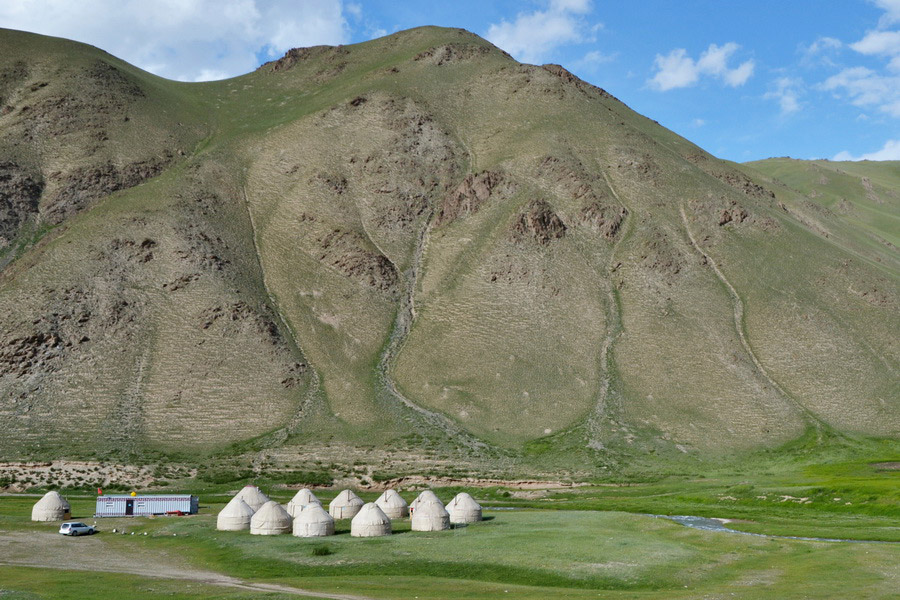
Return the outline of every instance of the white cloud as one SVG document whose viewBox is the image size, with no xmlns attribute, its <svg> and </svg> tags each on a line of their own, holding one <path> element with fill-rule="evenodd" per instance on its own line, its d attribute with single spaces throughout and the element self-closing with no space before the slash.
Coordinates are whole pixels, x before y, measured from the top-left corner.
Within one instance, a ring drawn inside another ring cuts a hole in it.
<svg viewBox="0 0 900 600">
<path fill-rule="evenodd" d="M 811 44 L 807 46 L 802 44 L 798 47 L 801 54 L 801 64 L 806 66 L 820 64 L 833 67 L 835 64 L 833 58 L 838 52 L 844 48 L 844 44 L 841 40 L 831 37 L 823 37 L 818 38 Z"/>
<path fill-rule="evenodd" d="M 654 63 L 657 72 L 650 81 L 651 86 L 660 91 L 692 86 L 697 83 L 702 75 L 711 76 L 721 80 L 730 87 L 742 86 L 753 74 L 755 67 L 754 60 L 747 60 L 735 68 L 728 68 L 728 60 L 741 47 L 732 41 L 721 46 L 712 44 L 702 53 L 697 61 L 688 56 L 686 49 L 674 49 L 667 55 L 656 55 Z"/>
<path fill-rule="evenodd" d="M 499 23 L 491 24 L 485 37 L 494 44 L 508 52 L 518 60 L 528 63 L 539 63 L 547 60 L 555 49 L 566 44 L 589 42 L 589 33 L 597 29 L 589 28 L 583 16 L 591 11 L 591 2 L 587 0 L 551 0 L 546 9 L 527 13 L 519 13 L 513 22 L 503 20 Z"/>
<path fill-rule="evenodd" d="M 586 53 L 580 63 L 592 65 L 608 63 L 615 61 L 618 53 L 607 54 L 597 50 Z"/>
<path fill-rule="evenodd" d="M 772 99 L 778 101 L 782 114 L 785 115 L 796 112 L 801 108 L 799 97 L 804 87 L 802 80 L 788 77 L 782 77 L 775 80 L 771 86 L 771 90 L 763 96 L 766 99 Z"/>
<path fill-rule="evenodd" d="M 560 12 L 571 12 L 579 14 L 586 14 L 590 12 L 592 8 L 592 4 L 591 0 L 551 0 L 550 5 L 551 11 Z"/>
<path fill-rule="evenodd" d="M 703 53 L 697 63 L 697 68 L 702 72 L 717 74 L 727 71 L 727 62 L 729 58 L 739 47 L 735 42 L 729 42 L 720 47 L 715 44 L 711 44 L 707 50 Z"/>
<path fill-rule="evenodd" d="M 889 30 L 888 26 L 900 21 L 900 0 L 876 0 L 876 4 L 886 11 L 879 22 L 878 28 L 866 32 L 866 36 L 849 46 L 855 51 L 865 55 L 878 56 L 888 59 L 887 68 L 891 71 L 900 73 L 900 30 Z"/>
<path fill-rule="evenodd" d="M 362 5 L 358 3 L 347 3 L 344 7 L 345 12 L 356 20 L 361 19 L 363 14 Z"/>
<path fill-rule="evenodd" d="M 819 89 L 833 92 L 837 96 L 846 98 L 854 105 L 862 107 L 873 107 L 886 114 L 900 118 L 900 31 L 887 29 L 891 25 L 900 21 L 900 0 L 873 0 L 873 3 L 885 11 L 880 20 L 877 28 L 869 31 L 859 40 L 848 46 L 862 55 L 884 57 L 887 61 L 883 71 L 861 66 L 844 68 L 821 83 Z"/>
<path fill-rule="evenodd" d="M 843 42 L 835 38 L 824 36 L 819 38 L 804 50 L 808 54 L 817 54 L 829 50 L 839 49 L 843 47 Z"/>
<path fill-rule="evenodd" d="M 754 61 L 750 60 L 742 63 L 736 68 L 727 71 L 723 73 L 723 77 L 727 85 L 731 87 L 738 87 L 744 84 L 753 74 L 755 67 Z"/>
<path fill-rule="evenodd" d="M 871 153 L 855 156 L 846 151 L 843 151 L 834 156 L 833 160 L 838 161 L 858 161 L 862 160 L 883 161 L 893 161 L 900 160 L 900 140 L 895 140 L 887 140 L 881 149 Z"/>
<path fill-rule="evenodd" d="M 234 76 L 250 71 L 257 66 L 260 53 L 274 58 L 293 46 L 347 43 L 349 35 L 342 2 L 337 0 L 163 0 L 152 2 L 141 0 L 5 0 L 0 3 L 0 22 L 6 27 L 73 39 L 97 46 L 135 65 L 165 77 L 184 80 L 201 80 Z"/>
<path fill-rule="evenodd" d="M 699 118 L 695 118 L 692 122 L 693 127 L 703 127 L 706 123 L 707 122 L 703 119 Z"/>
<path fill-rule="evenodd" d="M 674 49 L 667 56 L 657 55 L 654 63 L 658 71 L 651 82 L 656 88 L 662 91 L 678 88 L 691 86 L 699 80 L 699 71 L 693 59 L 689 58 L 685 49 Z"/>
<path fill-rule="evenodd" d="M 900 31 L 869 31 L 862 39 L 850 45 L 851 48 L 860 53 L 868 55 L 877 55 L 894 56 L 900 54 Z"/>
<path fill-rule="evenodd" d="M 864 107 L 874 106 L 883 112 L 895 117 L 900 117 L 900 76 L 881 75 L 874 71 L 865 67 L 855 67 L 846 69 L 828 78 L 820 87 L 826 91 L 841 92 L 847 96 L 854 105 Z"/>
<path fill-rule="evenodd" d="M 894 23 L 900 22 L 900 0 L 874 0 L 874 4 L 885 11 L 885 13 L 881 18 L 879 24 L 882 27 L 886 27 Z"/>
</svg>

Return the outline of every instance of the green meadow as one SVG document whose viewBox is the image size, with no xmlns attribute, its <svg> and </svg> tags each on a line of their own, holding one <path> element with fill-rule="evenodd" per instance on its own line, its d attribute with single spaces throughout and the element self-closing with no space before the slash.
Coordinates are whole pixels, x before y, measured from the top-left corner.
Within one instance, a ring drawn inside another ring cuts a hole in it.
<svg viewBox="0 0 900 600">
<path fill-rule="evenodd" d="M 81 598 L 90 589 L 94 598 L 143 597 L 203 598 L 284 597 L 285 592 L 249 591 L 187 577 L 196 572 L 221 574 L 250 585 L 275 584 L 319 593 L 372 598 L 494 598 L 509 595 L 516 598 L 895 598 L 900 570 L 900 471 L 853 461 L 764 474 L 711 473 L 701 477 L 678 476 L 528 492 L 502 488 L 468 489 L 485 505 L 485 521 L 444 532 L 410 532 L 408 519 L 394 521 L 394 536 L 359 540 L 349 535 L 349 521 L 338 521 L 336 537 L 306 540 L 287 535 L 269 537 L 215 530 L 215 516 L 234 491 L 221 484 L 200 491 L 202 511 L 198 516 L 97 520 L 102 533 L 89 538 L 68 539 L 53 535 L 57 525 L 29 522 L 34 496 L 0 497 L 0 539 L 18 539 L 20 545 L 0 552 L 0 598 Z M 694 530 L 652 514 L 686 514 L 733 519 L 728 527 L 765 536 Z M 67 570 L 71 557 L 59 556 L 52 569 L 19 566 L 59 547 L 95 558 Z M 70 494 L 74 517 L 92 522 L 93 496 Z M 294 490 L 263 487 L 273 499 L 286 503 Z M 787 539 L 775 536 L 829 537 L 857 541 L 823 542 Z M 446 502 L 461 488 L 442 488 L 436 492 Z M 326 504 L 338 490 L 318 490 L 317 494 Z M 360 492 L 365 501 L 375 500 L 377 492 Z M 102 571 L 131 569 L 129 574 Z M 402 493 L 410 501 L 415 492 Z"/>
</svg>

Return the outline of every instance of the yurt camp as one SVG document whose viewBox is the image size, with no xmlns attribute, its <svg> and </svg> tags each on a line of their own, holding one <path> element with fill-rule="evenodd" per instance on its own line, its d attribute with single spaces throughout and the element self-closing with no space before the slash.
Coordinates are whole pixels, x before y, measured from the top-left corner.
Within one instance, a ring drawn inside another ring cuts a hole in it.
<svg viewBox="0 0 900 600">
<path fill-rule="evenodd" d="M 250 529 L 251 524 L 251 520 L 254 514 L 253 510 L 242 498 L 235 496 L 219 513 L 217 517 L 217 529 L 224 531 L 234 531 Z"/>
<path fill-rule="evenodd" d="M 307 506 L 297 514 L 293 522 L 293 535 L 297 537 L 318 537 L 334 535 L 335 531 L 334 518 L 318 504 L 313 503 Z"/>
<path fill-rule="evenodd" d="M 315 504 L 321 507 L 321 503 L 317 497 L 308 489 L 305 488 L 298 491 L 291 500 L 287 503 L 287 510 L 292 517 L 296 518 L 305 507 Z"/>
<path fill-rule="evenodd" d="M 351 536 L 356 537 L 373 537 L 390 535 L 392 531 L 391 522 L 390 518 L 374 503 L 366 503 L 353 518 L 351 522 Z"/>
<path fill-rule="evenodd" d="M 450 529 L 450 515 L 443 505 L 439 502 L 420 502 L 418 506 L 412 514 L 411 521 L 411 529 L 414 531 L 440 531 Z"/>
<path fill-rule="evenodd" d="M 433 491 L 429 490 L 425 490 L 419 494 L 419 495 L 409 506 L 409 512 L 411 516 L 421 503 L 436 502 L 443 506 L 443 504 Z"/>
<path fill-rule="evenodd" d="M 334 519 L 345 519 L 355 517 L 362 507 L 364 503 L 355 493 L 347 489 L 340 492 L 332 501 L 329 505 L 329 512 Z"/>
<path fill-rule="evenodd" d="M 389 518 L 393 519 L 409 517 L 409 507 L 406 501 L 394 489 L 387 489 L 375 502 Z"/>
<path fill-rule="evenodd" d="M 258 511 L 262 506 L 270 500 L 258 487 L 251 485 L 247 485 L 239 491 L 236 496 L 244 500 L 254 511 Z"/>
<path fill-rule="evenodd" d="M 49 491 L 33 506 L 32 513 L 32 521 L 59 521 L 71 518 L 71 511 L 69 503 L 56 491 Z"/>
<path fill-rule="evenodd" d="M 251 517 L 250 533 L 256 535 L 277 535 L 291 532 L 293 524 L 293 520 L 290 515 L 281 505 L 274 501 L 268 501 Z"/>
<path fill-rule="evenodd" d="M 482 506 L 469 494 L 465 492 L 460 492 L 446 507 L 450 517 L 450 522 L 454 524 L 464 524 L 476 522 L 482 520 Z"/>
</svg>

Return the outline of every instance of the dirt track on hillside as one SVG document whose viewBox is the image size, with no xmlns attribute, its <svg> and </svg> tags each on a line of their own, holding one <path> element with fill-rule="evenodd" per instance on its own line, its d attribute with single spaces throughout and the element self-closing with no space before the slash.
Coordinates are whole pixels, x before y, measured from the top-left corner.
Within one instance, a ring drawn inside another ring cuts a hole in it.
<svg viewBox="0 0 900 600">
<path fill-rule="evenodd" d="M 318 592 L 277 584 L 248 582 L 216 572 L 193 569 L 184 566 L 181 558 L 162 553 L 142 553 L 126 554 L 109 547 L 103 540 L 103 535 L 78 538 L 67 538 L 56 533 L 34 532 L 8 532 L 0 532 L 0 566 L 30 567 L 65 570 L 116 573 L 155 578 L 182 580 L 211 585 L 261 592 L 274 592 L 305 597 L 322 598 L 337 600 L 372 600 L 364 596 Z M 78 544 L 80 551 L 73 552 L 72 544 Z"/>
</svg>

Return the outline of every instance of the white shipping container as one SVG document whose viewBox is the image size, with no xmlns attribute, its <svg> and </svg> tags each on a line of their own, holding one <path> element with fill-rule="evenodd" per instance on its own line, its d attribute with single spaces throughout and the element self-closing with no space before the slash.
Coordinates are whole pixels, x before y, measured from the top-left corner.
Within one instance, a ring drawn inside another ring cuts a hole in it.
<svg viewBox="0 0 900 600">
<path fill-rule="evenodd" d="M 199 498 L 191 495 L 142 495 L 138 496 L 124 495 L 105 495 L 97 497 L 95 517 L 147 516 L 152 515 L 160 515 L 179 512 L 187 514 L 197 514 L 199 506 Z"/>
</svg>

